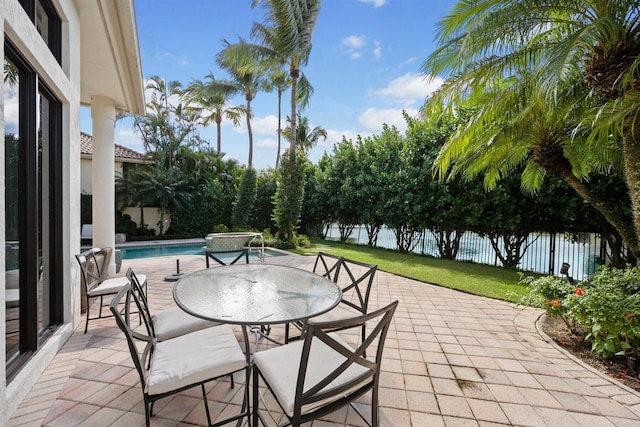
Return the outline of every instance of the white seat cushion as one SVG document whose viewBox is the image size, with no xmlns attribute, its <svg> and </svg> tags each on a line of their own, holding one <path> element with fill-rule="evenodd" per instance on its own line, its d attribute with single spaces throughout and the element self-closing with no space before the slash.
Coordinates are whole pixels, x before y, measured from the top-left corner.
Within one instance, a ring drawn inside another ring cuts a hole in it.
<svg viewBox="0 0 640 427">
<path fill-rule="evenodd" d="M 338 305 L 331 310 L 323 314 L 309 319 L 307 323 L 313 323 L 331 321 L 348 319 L 356 317 L 363 315 L 362 313 L 355 309 L 343 303 L 339 303 Z"/>
<path fill-rule="evenodd" d="M 246 366 L 246 359 L 232 330 L 228 324 L 205 329 L 165 341 L 157 342 L 148 374 L 147 389 L 148 394 L 155 395 L 175 390 L 185 386 L 228 374 L 240 370 Z"/>
<path fill-rule="evenodd" d="M 152 316 L 156 337 L 158 341 L 163 341 L 193 332 L 206 328 L 219 325 L 220 324 L 193 316 L 187 313 L 178 307 L 174 307 L 169 309 L 163 310 L 156 313 Z"/>
<path fill-rule="evenodd" d="M 88 292 L 89 296 L 98 296 L 112 294 L 116 293 L 126 285 L 129 284 L 129 280 L 125 277 L 113 277 L 115 278 L 106 279 L 96 287 L 92 289 Z"/>
<path fill-rule="evenodd" d="M 295 395 L 299 368 L 304 341 L 296 341 L 296 342 L 257 353 L 254 356 L 254 365 L 258 367 L 279 402 L 289 416 L 293 415 Z M 316 338 L 315 337 L 311 347 L 308 369 L 305 381 L 305 391 L 321 381 L 347 359 Z M 369 370 L 358 364 L 353 364 L 337 378 L 322 390 L 327 391 L 368 372 Z M 341 395 L 303 406 L 301 414 L 305 414 L 347 395 L 358 387 L 356 386 Z M 336 334 L 328 334 L 346 348 L 352 348 Z"/>
</svg>

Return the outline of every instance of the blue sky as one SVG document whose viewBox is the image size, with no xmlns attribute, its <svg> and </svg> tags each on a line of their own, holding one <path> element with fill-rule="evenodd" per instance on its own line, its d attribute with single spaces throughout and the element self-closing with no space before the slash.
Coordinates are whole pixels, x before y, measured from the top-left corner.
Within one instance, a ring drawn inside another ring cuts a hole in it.
<svg viewBox="0 0 640 427">
<path fill-rule="evenodd" d="M 324 0 L 312 39 L 312 52 L 308 64 L 303 70 L 315 90 L 309 106 L 303 113 L 312 126 L 319 126 L 327 130 L 329 136 L 310 153 L 310 159 L 315 162 L 345 136 L 353 140 L 359 135 L 380 134 L 383 122 L 405 130 L 401 110 L 415 114 L 427 95 L 437 86 L 438 78 L 430 82 L 420 72 L 420 66 L 436 47 L 435 23 L 451 9 L 454 0 Z M 216 78 L 228 78 L 227 74 L 216 67 L 215 56 L 222 48 L 222 38 L 234 43 L 240 37 L 248 39 L 252 21 L 263 21 L 262 8 L 251 9 L 251 0 L 135 0 L 143 79 L 156 75 L 168 80 L 178 80 L 185 86 L 195 79 L 203 79 L 211 70 Z M 254 133 L 254 167 L 261 169 L 274 166 L 277 147 L 277 94 L 260 92 L 252 103 L 254 114 L 252 125 Z M 241 164 L 246 164 L 248 157 L 248 136 L 244 124 L 236 128 L 229 122 L 222 122 L 222 150 L 227 158 L 237 159 Z M 143 152 L 140 137 L 133 130 L 131 120 L 122 120 L 116 124 L 116 143 Z M 215 146 L 215 126 L 201 129 L 201 135 Z M 90 115 L 84 113 L 81 124 L 82 130 L 91 134 Z M 283 121 L 290 109 L 287 92 L 283 97 Z M 245 102 L 239 95 L 232 103 L 239 105 Z"/>
</svg>

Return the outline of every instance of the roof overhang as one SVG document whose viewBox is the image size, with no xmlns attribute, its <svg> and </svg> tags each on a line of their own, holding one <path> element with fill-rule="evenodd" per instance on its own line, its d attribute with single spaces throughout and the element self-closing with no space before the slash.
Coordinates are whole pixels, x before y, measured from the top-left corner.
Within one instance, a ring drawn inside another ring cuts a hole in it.
<svg viewBox="0 0 640 427">
<path fill-rule="evenodd" d="M 98 95 L 114 99 L 118 112 L 140 115 L 145 114 L 145 103 L 137 29 L 133 0 L 75 0 L 79 12 L 81 27 L 81 105 L 91 105 L 91 97 Z"/>
</svg>

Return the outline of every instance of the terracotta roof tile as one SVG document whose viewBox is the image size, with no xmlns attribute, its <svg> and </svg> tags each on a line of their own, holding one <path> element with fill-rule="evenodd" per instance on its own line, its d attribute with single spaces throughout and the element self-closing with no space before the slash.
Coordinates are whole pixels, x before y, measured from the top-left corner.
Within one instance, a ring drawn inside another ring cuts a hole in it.
<svg viewBox="0 0 640 427">
<path fill-rule="evenodd" d="M 114 157 L 117 159 L 126 159 L 135 161 L 140 162 L 149 160 L 147 155 L 138 152 L 118 144 L 114 144 Z M 80 140 L 80 145 L 81 155 L 92 156 L 92 136 L 81 131 Z"/>
</svg>

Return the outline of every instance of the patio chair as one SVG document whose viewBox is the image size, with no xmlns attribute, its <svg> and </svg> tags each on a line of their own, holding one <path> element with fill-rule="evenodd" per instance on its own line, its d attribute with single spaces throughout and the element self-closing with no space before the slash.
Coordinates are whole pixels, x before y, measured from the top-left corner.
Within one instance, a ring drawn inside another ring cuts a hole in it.
<svg viewBox="0 0 640 427">
<path fill-rule="evenodd" d="M 323 252 L 319 252 L 316 258 L 314 265 L 313 272 L 322 276 L 336 283 L 343 257 L 338 256 L 330 254 Z"/>
<path fill-rule="evenodd" d="M 151 317 L 150 327 L 154 330 L 156 338 L 160 342 L 203 329 L 221 324 L 190 315 L 180 308 L 176 306 L 171 308 L 155 312 Z M 132 287 L 132 291 L 137 293 L 146 310 L 150 313 L 147 297 L 148 293 L 144 292 L 139 276 L 135 274 L 132 268 L 128 268 L 126 275 Z"/>
<path fill-rule="evenodd" d="M 343 259 L 342 257 L 330 254 L 320 251 L 317 256 L 313 268 L 313 272 L 322 276 L 336 283 L 337 281 L 341 262 L 342 264 Z M 285 343 L 295 340 L 300 339 L 300 335 L 292 337 L 290 335 L 290 324 L 285 324 Z M 301 331 L 304 327 L 304 322 L 296 322 L 292 324 Z"/>
<path fill-rule="evenodd" d="M 106 317 L 111 317 L 102 315 L 102 308 L 109 304 L 104 304 L 103 300 L 105 296 L 117 294 L 128 282 L 127 277 L 122 277 L 106 278 L 103 273 L 110 258 L 110 248 L 104 249 L 93 248 L 74 256 L 79 264 L 81 272 L 81 278 L 85 302 L 86 317 L 84 333 L 87 333 L 89 320 L 95 320 Z M 90 318 L 90 311 L 91 301 L 100 298 L 99 313 L 97 317 Z M 143 283 L 147 282 L 145 277 Z"/>
<path fill-rule="evenodd" d="M 291 424 L 295 427 L 335 411 L 351 403 L 369 391 L 372 391 L 370 423 L 352 404 L 353 408 L 369 426 L 378 426 L 378 394 L 380 375 L 380 366 L 386 337 L 398 300 L 387 306 L 368 314 L 349 319 L 309 324 L 304 340 L 256 353 L 253 360 L 253 426 L 256 427 L 260 418 L 259 407 L 259 384 L 261 379 L 273 395 Z M 375 326 L 356 349 L 352 348 L 336 334 L 327 332 L 356 326 L 365 322 L 375 322 Z M 364 358 L 365 350 L 370 346 L 374 347 L 376 356 L 373 360 Z"/>
<path fill-rule="evenodd" d="M 375 274 L 377 270 L 377 265 L 364 263 L 345 258 L 341 258 L 340 262 L 333 281 L 342 287 L 343 296 L 341 302 L 336 307 L 324 314 L 308 319 L 307 323 L 319 322 L 336 321 L 342 319 L 346 319 L 361 315 L 366 314 L 368 310 L 369 300 Z M 361 329 L 361 338 L 363 341 L 366 333 L 366 324 L 363 322 L 362 324 L 350 326 L 350 328 L 359 326 Z M 301 328 L 304 334 L 304 324 L 296 326 Z"/>
<path fill-rule="evenodd" d="M 131 285 L 126 284 L 111 301 L 110 308 L 118 326 L 125 335 L 133 362 L 139 375 L 144 400 L 146 427 L 150 427 L 150 419 L 153 415 L 153 405 L 158 400 L 194 387 L 200 386 L 202 393 L 209 426 L 220 426 L 246 417 L 250 422 L 248 407 L 249 392 L 250 366 L 230 326 L 224 325 L 204 329 L 159 342 L 153 332 L 151 317 L 140 297 L 139 293 L 131 291 Z M 206 393 L 205 384 L 218 378 L 245 370 L 244 402 L 240 413 L 212 425 Z M 144 328 L 131 329 L 128 316 L 124 316 L 119 310 L 119 304 L 125 303 L 127 313 L 132 301 L 142 316 Z"/>
</svg>

